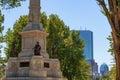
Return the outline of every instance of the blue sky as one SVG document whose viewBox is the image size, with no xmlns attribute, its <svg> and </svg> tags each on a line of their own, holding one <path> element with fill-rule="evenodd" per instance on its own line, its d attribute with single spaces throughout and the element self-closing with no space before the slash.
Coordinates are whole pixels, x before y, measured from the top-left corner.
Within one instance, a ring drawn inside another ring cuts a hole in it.
<svg viewBox="0 0 120 80">
<path fill-rule="evenodd" d="M 105 16 L 100 12 L 101 10 L 99 6 L 97 5 L 96 0 L 41 0 L 41 12 L 46 12 L 47 15 L 49 15 L 53 13 L 58 15 L 65 23 L 65 24 L 69 26 L 71 30 L 81 30 L 79 29 L 85 30 L 85 29 L 93 31 L 94 41 L 94 58 L 96 62 L 97 62 L 99 66 L 103 63 L 108 63 L 106 64 L 110 65 L 112 61 L 112 56 L 107 51 L 109 47 L 109 41 L 105 38 L 107 38 L 111 31 L 110 26 Z M 6 32 L 8 27 L 9 28 L 12 27 L 15 21 L 22 15 L 28 14 L 29 10 L 28 9 L 29 4 L 29 0 L 23 2 L 21 7 L 9 10 L 3 10 L 3 12 L 5 16 L 5 23 L 4 21 L 5 28 L 4 32 Z"/>
</svg>

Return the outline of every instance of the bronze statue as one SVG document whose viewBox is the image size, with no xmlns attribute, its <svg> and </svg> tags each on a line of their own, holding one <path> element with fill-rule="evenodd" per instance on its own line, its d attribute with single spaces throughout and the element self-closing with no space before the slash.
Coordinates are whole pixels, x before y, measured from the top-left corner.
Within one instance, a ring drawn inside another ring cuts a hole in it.
<svg viewBox="0 0 120 80">
<path fill-rule="evenodd" d="M 12 43 L 12 52 L 10 56 L 11 57 L 16 57 L 16 44 L 14 43 Z"/>
<path fill-rule="evenodd" d="M 41 47 L 39 44 L 39 42 L 37 42 L 34 48 L 34 55 L 40 55 Z"/>
</svg>

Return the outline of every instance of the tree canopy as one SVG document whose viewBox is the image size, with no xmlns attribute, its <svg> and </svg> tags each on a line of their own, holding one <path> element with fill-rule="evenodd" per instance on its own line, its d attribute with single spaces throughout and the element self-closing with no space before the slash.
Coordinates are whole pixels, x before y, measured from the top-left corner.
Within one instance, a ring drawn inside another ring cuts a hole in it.
<svg viewBox="0 0 120 80">
<path fill-rule="evenodd" d="M 0 9 L 0 78 L 5 74 L 3 73 L 5 69 L 4 70 L 5 65 L 4 67 L 5 59 L 1 57 L 1 51 L 3 50 L 1 50 L 3 46 L 2 45 L 1 43 L 3 42 L 3 35 L 4 25 L 3 27 L 4 20 L 4 16 L 1 11 Z"/>
<path fill-rule="evenodd" d="M 27 1 L 25 0 L 0 0 L 0 5 L 2 8 L 9 9 L 21 6 L 21 2 L 23 1 Z"/>
</svg>

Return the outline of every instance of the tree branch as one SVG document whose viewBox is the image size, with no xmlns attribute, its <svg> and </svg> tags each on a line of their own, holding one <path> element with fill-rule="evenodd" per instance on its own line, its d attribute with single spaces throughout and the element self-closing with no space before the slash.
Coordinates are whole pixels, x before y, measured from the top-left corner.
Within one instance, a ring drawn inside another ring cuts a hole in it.
<svg viewBox="0 0 120 80">
<path fill-rule="evenodd" d="M 112 31 L 116 33 L 116 30 L 114 20 L 112 20 L 112 18 L 109 12 L 108 8 L 107 8 L 104 0 L 98 0 L 96 1 L 100 4 L 98 5 L 101 6 L 103 10 L 107 13 L 107 16 L 106 16 L 111 26 Z M 114 1 L 115 0 L 113 0 L 113 1 Z M 109 3 L 109 5 L 110 5 L 110 4 Z"/>
<path fill-rule="evenodd" d="M 113 5 L 113 1 L 112 0 L 108 0 L 109 9 L 110 13 L 111 11 L 113 15 L 114 6 Z"/>
</svg>

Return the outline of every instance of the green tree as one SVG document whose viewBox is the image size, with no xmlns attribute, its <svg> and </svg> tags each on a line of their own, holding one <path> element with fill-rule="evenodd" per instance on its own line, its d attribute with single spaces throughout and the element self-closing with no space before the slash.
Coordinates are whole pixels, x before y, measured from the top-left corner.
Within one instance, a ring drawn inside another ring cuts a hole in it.
<svg viewBox="0 0 120 80">
<path fill-rule="evenodd" d="M 0 78 L 3 77 L 5 69 L 4 70 L 5 65 L 5 61 L 6 62 L 4 58 L 1 57 L 1 52 L 2 46 L 1 42 L 2 44 L 4 40 L 3 34 L 4 26 L 2 25 L 4 22 L 4 16 L 1 11 L 0 9 Z"/>
<path fill-rule="evenodd" d="M 63 41 L 69 34 L 69 27 L 65 25 L 63 21 L 61 20 L 60 19 L 57 15 L 53 14 L 51 14 L 48 19 L 48 28 L 47 26 L 46 30 L 49 34 L 48 38 L 47 39 L 47 50 L 49 54 L 50 52 L 50 57 L 54 57 L 52 58 L 57 57 L 58 54 L 56 53 L 58 53 L 62 43 L 63 43 Z"/>
<path fill-rule="evenodd" d="M 112 64 L 113 62 L 111 70 L 109 71 L 111 75 L 110 74 L 110 79 L 113 80 L 116 78 L 115 74 L 116 76 L 116 71 L 115 62 L 113 58 L 113 60 Z M 110 44 L 110 49 L 109 47 L 108 53 L 109 51 L 114 58 L 114 51 L 113 44 L 113 40 L 111 36 L 110 36 L 106 39 L 108 39 Z"/>
<path fill-rule="evenodd" d="M 111 74 L 110 77 L 111 80 L 114 80 L 116 76 L 115 77 L 116 73 L 116 68 L 114 64 L 110 71 Z"/>
<path fill-rule="evenodd" d="M 2 8 L 9 9 L 14 8 L 20 6 L 21 6 L 21 2 L 23 1 L 27 1 L 25 0 L 0 0 L 0 7 Z M 1 9 L 0 12 L 0 50 L 2 46 L 1 43 L 2 41 L 3 43 L 3 36 L 2 31 L 4 30 L 4 26 L 2 24 L 4 21 L 4 15 L 2 15 Z M 1 53 L 1 49 L 0 51 Z"/>
<path fill-rule="evenodd" d="M 99 80 L 111 80 L 109 76 L 104 76 Z"/>
<path fill-rule="evenodd" d="M 5 40 L 7 47 L 5 48 L 5 52 L 7 59 L 11 56 L 16 56 L 17 57 L 19 52 L 21 51 L 21 37 L 19 33 L 20 33 L 27 24 L 28 18 L 27 17 L 29 16 L 24 15 L 26 16 L 22 16 L 19 18 L 20 19 L 16 21 L 14 25 L 13 30 L 9 29 L 8 30 L 5 36 Z M 16 44 L 15 54 L 13 54 L 13 52 L 12 49 L 13 51 L 12 47 L 13 49 L 13 44 Z"/>
<path fill-rule="evenodd" d="M 4 26 L 2 25 L 4 22 L 4 16 L 1 11 L 0 9 L 0 54 L 1 52 L 2 45 L 1 44 L 3 41 L 3 34 Z"/>
<path fill-rule="evenodd" d="M 83 56 L 82 54 L 84 45 L 82 40 L 80 39 L 79 38 L 79 32 L 73 31 L 72 31 L 69 37 L 64 40 L 64 46 L 65 47 L 61 48 L 60 56 L 59 54 L 60 57 L 57 57 L 60 59 L 62 66 L 61 64 L 62 70 L 64 75 L 67 76 L 68 80 L 81 80 L 79 79 L 84 80 L 90 80 L 90 72 L 89 67 L 85 61 Z"/>
<path fill-rule="evenodd" d="M 27 1 L 25 0 L 0 0 L 0 6 L 3 8 L 9 9 L 14 8 L 20 6 L 21 6 L 21 2 L 23 1 Z"/>
<path fill-rule="evenodd" d="M 72 53 L 71 57 L 73 58 L 69 61 L 72 63 L 75 63 L 70 65 L 74 66 L 73 65 L 77 65 L 76 68 L 76 70 L 75 67 L 72 68 L 72 73 L 73 71 L 72 76 L 74 73 L 74 68 L 75 70 L 76 72 L 77 70 L 76 74 L 78 74 L 73 76 L 73 80 L 75 79 L 76 80 L 81 80 L 79 79 L 86 80 L 90 80 L 90 67 L 86 62 L 82 53 L 83 53 L 84 43 L 82 39 L 79 39 L 80 32 L 78 31 L 74 31 L 74 30 L 71 32 L 72 42 L 71 48 L 72 46 L 71 50 L 72 48 L 72 52 L 71 55 Z M 74 61 L 70 61 L 72 60 L 73 60 Z M 69 68 L 69 65 L 68 66 Z"/>
<path fill-rule="evenodd" d="M 70 32 L 69 27 L 65 25 L 63 21 L 59 19 L 60 18 L 56 15 L 53 15 L 53 14 L 49 16 L 48 22 L 48 26 L 47 31 L 49 34 L 48 38 L 47 39 L 47 43 L 48 41 L 47 46 L 48 47 L 47 50 L 49 54 L 50 52 L 50 56 L 54 58 L 59 58 L 60 62 L 61 62 L 61 66 L 64 76 L 65 76 L 69 79 L 67 80 L 76 80 L 83 79 L 87 80 L 89 72 L 90 71 L 84 60 L 84 58 L 82 54 L 82 52 L 84 45 L 82 40 L 80 39 L 79 38 L 79 33 L 74 31 Z"/>
<path fill-rule="evenodd" d="M 44 29 L 47 31 L 48 31 L 48 18 L 45 12 L 43 12 L 41 16 L 41 19 L 40 19 Z"/>
<path fill-rule="evenodd" d="M 0 78 L 2 78 L 5 74 L 5 68 L 6 64 L 5 66 L 6 59 L 0 56 Z"/>
<path fill-rule="evenodd" d="M 120 21 L 120 0 L 97 0 L 98 3 L 102 9 L 102 13 L 104 13 L 106 17 L 107 18 L 112 30 L 111 34 L 112 36 L 113 41 L 114 53 L 116 65 L 116 80 L 120 80 L 120 61 L 119 63 L 120 59 L 120 23 L 119 25 Z"/>
</svg>

